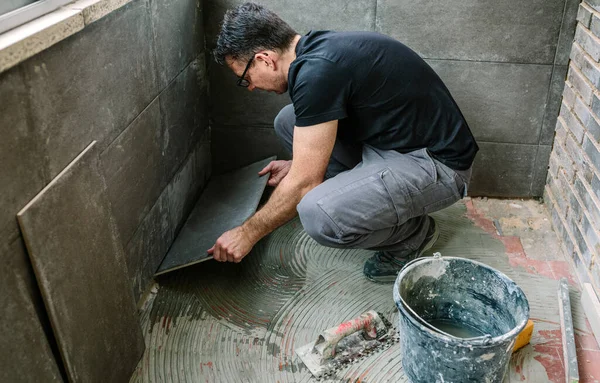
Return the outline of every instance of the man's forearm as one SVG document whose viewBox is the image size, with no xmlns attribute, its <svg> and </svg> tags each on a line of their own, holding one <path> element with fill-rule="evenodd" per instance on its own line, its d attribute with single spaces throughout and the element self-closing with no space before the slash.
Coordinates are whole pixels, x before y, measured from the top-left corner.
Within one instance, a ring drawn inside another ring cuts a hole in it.
<svg viewBox="0 0 600 383">
<path fill-rule="evenodd" d="M 305 182 L 299 182 L 289 177 L 285 177 L 275 190 L 265 205 L 253 216 L 242 225 L 243 228 L 256 242 L 297 215 L 296 207 L 307 192 L 313 188 L 318 184 Z"/>
</svg>

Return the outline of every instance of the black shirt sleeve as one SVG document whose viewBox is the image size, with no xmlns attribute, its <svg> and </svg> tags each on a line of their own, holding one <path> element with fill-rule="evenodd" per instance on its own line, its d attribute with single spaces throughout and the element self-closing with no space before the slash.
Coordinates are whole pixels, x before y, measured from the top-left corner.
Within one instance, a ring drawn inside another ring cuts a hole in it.
<svg viewBox="0 0 600 383">
<path fill-rule="evenodd" d="M 296 75 L 291 96 L 296 116 L 296 126 L 310 126 L 347 117 L 347 105 L 351 83 L 346 73 L 334 63 L 326 59 L 313 57 L 304 59 L 295 66 Z"/>
</svg>

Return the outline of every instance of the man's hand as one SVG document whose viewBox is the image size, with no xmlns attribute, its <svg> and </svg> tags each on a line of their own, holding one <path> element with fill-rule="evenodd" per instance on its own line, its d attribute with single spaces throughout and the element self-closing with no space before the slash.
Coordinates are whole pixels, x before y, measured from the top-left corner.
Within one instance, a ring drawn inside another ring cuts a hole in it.
<svg viewBox="0 0 600 383">
<path fill-rule="evenodd" d="M 258 173 L 260 176 L 264 175 L 270 171 L 269 179 L 267 184 L 274 187 L 278 185 L 288 173 L 292 165 L 292 161 L 278 160 L 276 161 L 272 161 L 263 169 Z"/>
<path fill-rule="evenodd" d="M 214 259 L 221 262 L 240 262 L 251 250 L 254 245 L 262 238 L 294 217 L 297 213 L 296 207 L 307 193 L 322 182 L 335 142 L 337 132 L 338 121 L 334 120 L 321 124 L 294 129 L 294 140 L 293 145 L 294 161 L 273 161 L 258 173 L 262 175 L 270 171 L 269 185 L 278 185 L 265 205 L 242 225 L 223 234 L 208 252 L 213 255 Z"/>
<path fill-rule="evenodd" d="M 248 234 L 242 226 L 240 226 L 226 232 L 219 237 L 213 247 L 206 252 L 212 254 L 214 259 L 220 262 L 232 262 L 239 263 L 252 249 L 256 242 Z"/>
</svg>

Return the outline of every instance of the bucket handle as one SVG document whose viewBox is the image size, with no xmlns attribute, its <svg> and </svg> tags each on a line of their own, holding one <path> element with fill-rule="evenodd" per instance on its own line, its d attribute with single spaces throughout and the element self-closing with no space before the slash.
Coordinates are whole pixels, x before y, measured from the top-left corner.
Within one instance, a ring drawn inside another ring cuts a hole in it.
<svg viewBox="0 0 600 383">
<path fill-rule="evenodd" d="M 416 313 L 406 302 L 398 292 L 398 297 L 402 305 L 416 321 L 423 326 L 436 333 L 452 338 L 465 340 L 480 339 L 484 345 L 488 343 L 492 340 L 491 334 L 486 334 L 482 336 L 475 337 L 469 338 L 459 338 L 440 329 L 432 325 Z M 403 268 L 404 269 L 410 265 L 423 260 L 422 258 L 415 258 L 407 263 Z M 442 257 L 441 252 L 436 252 L 432 255 L 434 259 L 441 259 Z"/>
</svg>

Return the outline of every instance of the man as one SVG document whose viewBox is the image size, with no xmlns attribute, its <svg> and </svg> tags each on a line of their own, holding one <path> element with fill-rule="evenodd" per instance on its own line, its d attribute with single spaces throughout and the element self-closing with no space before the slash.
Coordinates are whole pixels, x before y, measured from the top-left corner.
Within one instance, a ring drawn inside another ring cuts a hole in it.
<svg viewBox="0 0 600 383">
<path fill-rule="evenodd" d="M 259 240 L 298 214 L 306 232 L 321 245 L 342 248 L 360 248 L 377 250 L 364 266 L 365 276 L 375 282 L 393 282 L 399 270 L 410 260 L 419 256 L 432 247 L 439 234 L 437 224 L 428 214 L 451 205 L 466 195 L 473 160 L 478 147 L 461 112 L 442 81 L 418 55 L 398 41 L 377 33 L 316 31 L 301 37 L 274 13 L 257 4 L 247 3 L 226 12 L 214 53 L 216 61 L 227 66 L 239 77 L 238 85 L 252 90 L 257 88 L 282 94 L 288 90 L 293 104 L 282 109 L 275 121 L 276 132 L 292 155 L 292 161 L 273 161 L 258 174 L 270 173 L 269 185 L 276 187 L 268 202 L 243 225 L 223 234 L 209 251 L 217 261 L 240 262 Z"/>
</svg>

